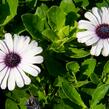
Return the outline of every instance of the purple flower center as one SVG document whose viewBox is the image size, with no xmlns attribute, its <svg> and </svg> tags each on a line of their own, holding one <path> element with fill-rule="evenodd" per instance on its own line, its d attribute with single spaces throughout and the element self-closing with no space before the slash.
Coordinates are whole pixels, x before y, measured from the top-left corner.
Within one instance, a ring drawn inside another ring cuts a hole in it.
<svg viewBox="0 0 109 109">
<path fill-rule="evenodd" d="M 103 24 L 99 25 L 96 29 L 96 33 L 98 36 L 99 37 L 102 39 L 104 39 L 109 38 L 109 25 L 107 24 Z"/>
<path fill-rule="evenodd" d="M 4 59 L 5 65 L 11 68 L 15 67 L 19 66 L 18 65 L 21 61 L 21 57 L 16 53 L 10 52 L 8 55 L 7 53 Z"/>
</svg>

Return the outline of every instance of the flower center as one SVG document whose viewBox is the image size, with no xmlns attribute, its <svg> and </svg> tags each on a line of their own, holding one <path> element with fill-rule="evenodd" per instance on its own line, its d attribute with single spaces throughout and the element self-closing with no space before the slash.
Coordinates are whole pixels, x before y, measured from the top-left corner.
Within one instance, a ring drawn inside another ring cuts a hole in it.
<svg viewBox="0 0 109 109">
<path fill-rule="evenodd" d="M 15 67 L 21 62 L 21 58 L 18 54 L 11 52 L 8 54 L 7 53 L 4 59 L 5 65 L 11 68 Z"/>
<path fill-rule="evenodd" d="M 109 38 L 109 25 L 107 24 L 103 24 L 99 25 L 96 29 L 96 33 L 98 36 L 99 37 L 102 39 L 104 39 Z"/>
</svg>

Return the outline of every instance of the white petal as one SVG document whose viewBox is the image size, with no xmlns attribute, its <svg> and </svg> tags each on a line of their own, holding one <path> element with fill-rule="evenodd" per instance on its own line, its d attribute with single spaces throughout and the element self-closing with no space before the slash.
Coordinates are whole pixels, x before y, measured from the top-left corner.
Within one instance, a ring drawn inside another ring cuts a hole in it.
<svg viewBox="0 0 109 109">
<path fill-rule="evenodd" d="M 39 73 L 38 69 L 36 69 L 28 65 L 25 65 L 21 64 L 20 68 L 25 72 L 33 76 L 37 76 Z"/>
<path fill-rule="evenodd" d="M 37 70 L 40 74 L 41 70 L 37 65 L 33 65 L 31 64 L 30 66 L 35 69 L 37 69 Z"/>
<path fill-rule="evenodd" d="M 107 24 L 108 23 L 109 25 L 109 12 L 107 8 L 105 7 L 103 7 L 101 8 L 102 12 L 102 23 L 106 23 Z"/>
<path fill-rule="evenodd" d="M 10 73 L 10 69 L 9 68 L 6 72 L 5 78 L 4 76 L 2 83 L 1 84 L 1 89 L 6 89 L 7 85 L 7 81 Z"/>
<path fill-rule="evenodd" d="M 9 53 L 9 50 L 6 45 L 1 39 L 0 42 L 0 50 L 5 53 Z"/>
<path fill-rule="evenodd" d="M 99 22 L 98 22 L 96 17 L 90 12 L 87 12 L 86 11 L 85 16 L 89 21 L 93 23 L 94 26 L 95 24 L 95 26 L 99 24 Z"/>
<path fill-rule="evenodd" d="M 87 40 L 85 44 L 88 46 L 92 45 L 98 41 L 99 39 L 99 37 L 95 37 L 97 36 L 90 38 L 92 39 Z"/>
<path fill-rule="evenodd" d="M 8 88 L 10 91 L 14 90 L 15 86 L 15 81 L 13 71 L 12 72 L 13 68 L 10 72 L 10 74 L 8 80 Z"/>
<path fill-rule="evenodd" d="M 101 24 L 102 22 L 100 10 L 96 7 L 94 7 L 93 9 L 92 7 L 92 12 L 96 17 L 99 23 Z"/>
<path fill-rule="evenodd" d="M 24 50 L 28 48 L 28 45 L 30 41 L 30 38 L 28 37 L 21 36 L 19 37 L 18 35 L 14 34 L 14 51 L 18 52 L 19 53 L 23 52 Z M 19 45 L 18 43 L 19 41 Z"/>
<path fill-rule="evenodd" d="M 0 63 L 0 72 L 2 72 L 2 70 L 6 67 L 4 63 Z"/>
<path fill-rule="evenodd" d="M 84 31 L 82 32 L 78 32 L 77 34 L 77 38 L 81 38 L 91 35 L 95 35 L 95 33 L 91 31 Z"/>
<path fill-rule="evenodd" d="M 95 44 L 92 46 L 91 50 L 91 54 L 97 56 L 99 56 L 103 47 L 103 43 L 102 39 L 100 40 Z"/>
<path fill-rule="evenodd" d="M 22 77 L 19 71 L 15 68 L 11 71 L 13 71 L 15 81 L 18 87 L 23 87 L 24 86 L 24 82 Z"/>
<path fill-rule="evenodd" d="M 2 70 L 0 70 L 0 85 L 2 83 L 3 79 L 6 75 L 7 71 L 7 68 L 2 68 Z"/>
<path fill-rule="evenodd" d="M 18 69 L 22 76 L 26 85 L 29 85 L 31 83 L 31 79 L 27 76 L 21 68 L 18 68 Z"/>
<path fill-rule="evenodd" d="M 12 35 L 10 33 L 6 33 L 5 35 L 5 39 L 4 40 L 8 49 L 10 50 L 8 51 L 13 51 L 13 42 Z"/>
<path fill-rule="evenodd" d="M 85 43 L 86 42 L 92 38 L 93 38 L 93 35 L 89 35 L 87 36 L 82 38 L 78 38 L 78 42 Z"/>
<path fill-rule="evenodd" d="M 34 56 L 42 52 L 43 50 L 41 47 L 37 47 L 33 49 L 28 48 L 28 50 L 24 51 L 23 50 L 22 57 L 24 57 Z"/>
<path fill-rule="evenodd" d="M 38 42 L 37 42 L 33 40 L 33 42 L 32 40 L 29 46 L 31 46 L 31 48 L 37 47 L 38 46 Z"/>
<path fill-rule="evenodd" d="M 104 56 L 108 56 L 109 54 L 109 43 L 107 39 L 106 39 L 104 40 L 103 41 L 103 46 L 102 55 Z"/>
<path fill-rule="evenodd" d="M 78 28 L 81 29 L 86 29 L 91 31 L 95 31 L 95 29 L 96 27 L 90 22 L 86 20 L 80 20 L 78 23 Z"/>
<path fill-rule="evenodd" d="M 43 61 L 43 57 L 41 56 L 35 56 L 31 57 L 26 57 L 24 58 L 23 56 L 22 63 L 25 64 L 41 64 Z"/>
<path fill-rule="evenodd" d="M 0 63 L 1 61 L 2 60 L 3 60 L 6 54 L 0 50 Z"/>
</svg>

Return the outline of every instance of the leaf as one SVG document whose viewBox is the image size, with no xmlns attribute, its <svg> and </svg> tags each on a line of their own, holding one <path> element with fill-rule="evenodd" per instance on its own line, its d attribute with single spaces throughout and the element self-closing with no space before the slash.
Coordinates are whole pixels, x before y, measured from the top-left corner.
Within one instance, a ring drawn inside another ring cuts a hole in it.
<svg viewBox="0 0 109 109">
<path fill-rule="evenodd" d="M 62 2 L 60 4 L 60 8 L 63 9 L 66 14 L 70 12 L 77 12 L 78 10 L 78 8 L 76 8 L 73 2 L 71 1 L 73 0 L 62 0 Z"/>
<path fill-rule="evenodd" d="M 71 48 L 71 46 L 69 51 L 71 52 L 69 54 L 68 51 L 66 55 L 72 58 L 82 58 L 87 56 L 91 54 L 89 52 L 82 49 L 75 48 Z"/>
<path fill-rule="evenodd" d="M 68 36 L 70 31 L 70 27 L 68 26 L 63 26 L 65 27 L 61 28 L 57 34 L 58 34 L 59 39 L 64 40 L 62 39 Z"/>
<path fill-rule="evenodd" d="M 50 29 L 45 29 L 42 33 L 47 39 L 53 42 L 59 39 L 58 38 L 58 37 L 54 31 Z"/>
<path fill-rule="evenodd" d="M 6 4 L 0 4 L 0 25 L 3 24 L 3 23 L 8 15 L 10 14 L 10 12 L 9 8 L 8 3 L 4 3 Z"/>
<path fill-rule="evenodd" d="M 104 66 L 103 71 L 105 74 L 108 73 L 109 73 L 109 62 L 108 60 Z"/>
<path fill-rule="evenodd" d="M 30 8 L 36 7 L 37 3 L 38 0 L 26 0 L 25 3 L 26 1 L 26 5 Z"/>
<path fill-rule="evenodd" d="M 63 10 L 57 6 L 52 6 L 48 11 L 47 15 L 48 19 L 48 23 L 52 29 L 52 30 L 57 31 L 59 31 L 65 24 L 65 15 Z"/>
<path fill-rule="evenodd" d="M 80 87 L 89 83 L 89 81 L 87 80 L 83 80 L 85 81 L 76 81 L 78 82 L 74 84 L 75 88 L 76 88 Z"/>
<path fill-rule="evenodd" d="M 86 108 L 86 106 L 82 100 L 79 93 L 77 91 L 72 85 L 65 81 L 64 81 L 62 85 L 63 92 L 65 93 L 65 94 L 69 99 L 70 100 L 76 104 L 82 106 L 84 108 Z"/>
<path fill-rule="evenodd" d="M 100 8 L 103 7 L 108 7 L 109 5 L 109 1 L 107 0 L 100 0 L 97 4 L 96 2 L 96 6 Z M 101 2 L 100 3 L 100 1 L 101 1 Z"/>
<path fill-rule="evenodd" d="M 41 5 L 41 6 L 36 9 L 35 15 L 38 15 L 41 19 L 45 18 L 48 10 L 48 7 L 44 4 Z"/>
<path fill-rule="evenodd" d="M 61 101 L 60 103 L 56 104 L 53 105 L 53 109 L 75 109 L 73 107 L 69 105 L 64 103 L 64 102 Z"/>
<path fill-rule="evenodd" d="M 81 88 L 81 92 L 82 91 L 91 96 L 93 93 L 95 89 L 91 88 Z"/>
<path fill-rule="evenodd" d="M 26 103 L 28 99 L 25 97 L 21 98 L 20 99 L 20 104 L 19 102 L 20 109 L 28 109 L 26 107 Z"/>
<path fill-rule="evenodd" d="M 78 63 L 73 61 L 74 62 L 68 62 L 66 65 L 66 67 L 67 71 L 76 73 L 77 72 L 78 72 L 80 67 Z"/>
<path fill-rule="evenodd" d="M 106 109 L 106 106 L 101 103 L 102 104 L 97 105 L 90 109 Z"/>
<path fill-rule="evenodd" d="M 93 106 L 96 106 L 101 100 L 101 98 L 102 100 L 108 91 L 109 89 L 109 84 L 103 84 L 99 86 L 95 89 L 95 90 L 92 95 L 91 106 L 92 109 L 95 107 Z"/>
<path fill-rule="evenodd" d="M 58 76 L 55 80 L 54 85 L 58 87 L 62 87 L 62 84 L 64 80 L 61 76 Z"/>
<path fill-rule="evenodd" d="M 75 2 L 77 6 L 85 8 L 84 7 L 86 8 L 89 4 L 89 0 L 74 0 L 74 2 Z M 93 2 L 92 1 L 92 3 L 93 3 Z"/>
<path fill-rule="evenodd" d="M 83 74 L 88 76 L 89 78 L 91 74 L 95 72 L 94 71 L 96 64 L 96 60 L 91 58 L 92 59 L 89 59 L 85 60 L 82 64 L 82 68 L 86 69 L 85 70 Z"/>
<path fill-rule="evenodd" d="M 24 24 L 25 27 L 29 33 L 30 33 L 33 38 L 39 38 L 40 36 L 41 31 L 42 32 L 44 28 L 44 24 L 43 20 L 42 20 L 36 15 L 31 14 L 27 13 L 27 14 L 22 15 L 22 20 Z"/>
<path fill-rule="evenodd" d="M 108 77 L 109 73 L 109 61 L 107 61 L 104 66 L 102 74 L 103 80 L 103 82 L 108 83 L 109 83 L 109 75 Z"/>
<path fill-rule="evenodd" d="M 8 14 L 3 24 L 1 25 L 6 25 L 10 20 L 14 18 L 17 13 L 18 1 L 19 0 L 7 0 L 8 5 L 9 5 L 10 12 L 9 16 Z"/>
<path fill-rule="evenodd" d="M 5 103 L 5 109 L 11 109 L 9 108 L 14 109 L 19 109 L 16 103 L 13 101 L 9 99 L 7 99 Z"/>
<path fill-rule="evenodd" d="M 93 73 L 90 75 L 91 82 L 95 84 L 99 84 L 100 80 L 97 74 Z"/>
</svg>

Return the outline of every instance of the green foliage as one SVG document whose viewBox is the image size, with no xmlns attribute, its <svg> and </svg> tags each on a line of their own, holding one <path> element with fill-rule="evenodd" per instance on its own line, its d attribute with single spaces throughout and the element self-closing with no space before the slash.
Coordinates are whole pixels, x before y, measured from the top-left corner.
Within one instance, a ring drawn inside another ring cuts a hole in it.
<svg viewBox="0 0 109 109">
<path fill-rule="evenodd" d="M 64 93 L 68 98 L 70 100 L 76 104 L 82 106 L 83 108 L 87 108 L 86 107 L 81 98 L 79 94 L 74 87 L 66 82 L 63 82 L 62 88 Z"/>
<path fill-rule="evenodd" d="M 95 90 L 92 95 L 91 106 L 92 109 L 94 109 L 97 104 L 99 103 L 102 98 L 104 98 L 104 97 L 109 89 L 109 85 L 108 84 L 104 84 L 99 86 L 95 89 Z"/>
<path fill-rule="evenodd" d="M 36 77 L 30 77 L 32 81 L 30 85 L 26 86 L 23 88 L 17 88 L 11 92 L 7 91 L 3 91 L 3 96 L 6 100 L 3 101 L 5 105 L 5 109 L 26 109 L 26 103 L 29 98 L 33 96 L 37 99 L 42 109 L 108 109 L 109 107 L 108 99 L 109 95 L 109 57 L 105 58 L 101 56 L 95 57 L 90 55 L 90 47 L 87 47 L 83 44 L 79 44 L 76 38 L 76 34 L 79 30 L 78 29 L 78 21 L 84 18 L 84 13 L 92 8 L 96 6 L 100 8 L 100 7 L 105 6 L 109 6 L 109 0 L 0 0 L 0 38 L 4 37 L 2 36 L 7 32 L 16 33 L 22 35 L 27 35 L 31 37 L 31 39 L 38 41 L 39 45 L 42 46 L 43 50 L 44 63 L 41 66 L 41 73 Z"/>
<path fill-rule="evenodd" d="M 7 99 L 5 104 L 5 108 L 8 109 L 10 109 L 11 106 L 11 109 L 18 109 L 18 108 L 17 104 L 13 101 L 9 99 Z"/>
<path fill-rule="evenodd" d="M 7 0 L 4 4 L 0 5 L 2 6 L 1 11 L 3 14 L 2 18 L 3 17 L 5 16 L 5 18 L 3 19 L 5 19 L 3 23 L 0 25 L 6 25 L 12 18 L 13 20 L 13 16 L 14 18 L 17 13 L 18 1 L 19 0 L 13 0 L 15 1 L 11 0 Z M 7 9 L 5 15 L 3 12 L 5 12 L 3 9 Z M 6 8 L 5 7 L 6 5 Z M 9 8 L 8 9 L 8 7 L 9 7 Z"/>
<path fill-rule="evenodd" d="M 57 31 L 61 29 L 65 24 L 65 16 L 64 11 L 60 8 L 56 6 L 51 7 L 48 11 L 47 15 L 48 19 L 48 23 L 50 26 L 52 30 Z"/>
<path fill-rule="evenodd" d="M 82 66 L 85 70 L 83 74 L 88 76 L 89 78 L 91 74 L 95 72 L 94 71 L 96 64 L 96 60 L 94 59 L 89 59 L 85 60 L 82 64 Z"/>
<path fill-rule="evenodd" d="M 33 38 L 37 37 L 37 38 L 41 36 L 39 35 L 41 31 L 43 31 L 44 26 L 44 22 L 36 15 L 30 14 L 26 14 L 22 16 L 22 18 L 24 25 L 27 30 L 31 35 Z M 30 23 L 30 21 L 31 21 L 31 22 Z"/>
<path fill-rule="evenodd" d="M 67 71 L 76 73 L 77 72 L 78 72 L 80 67 L 78 63 L 76 62 L 71 62 L 67 63 L 66 67 Z"/>
</svg>

